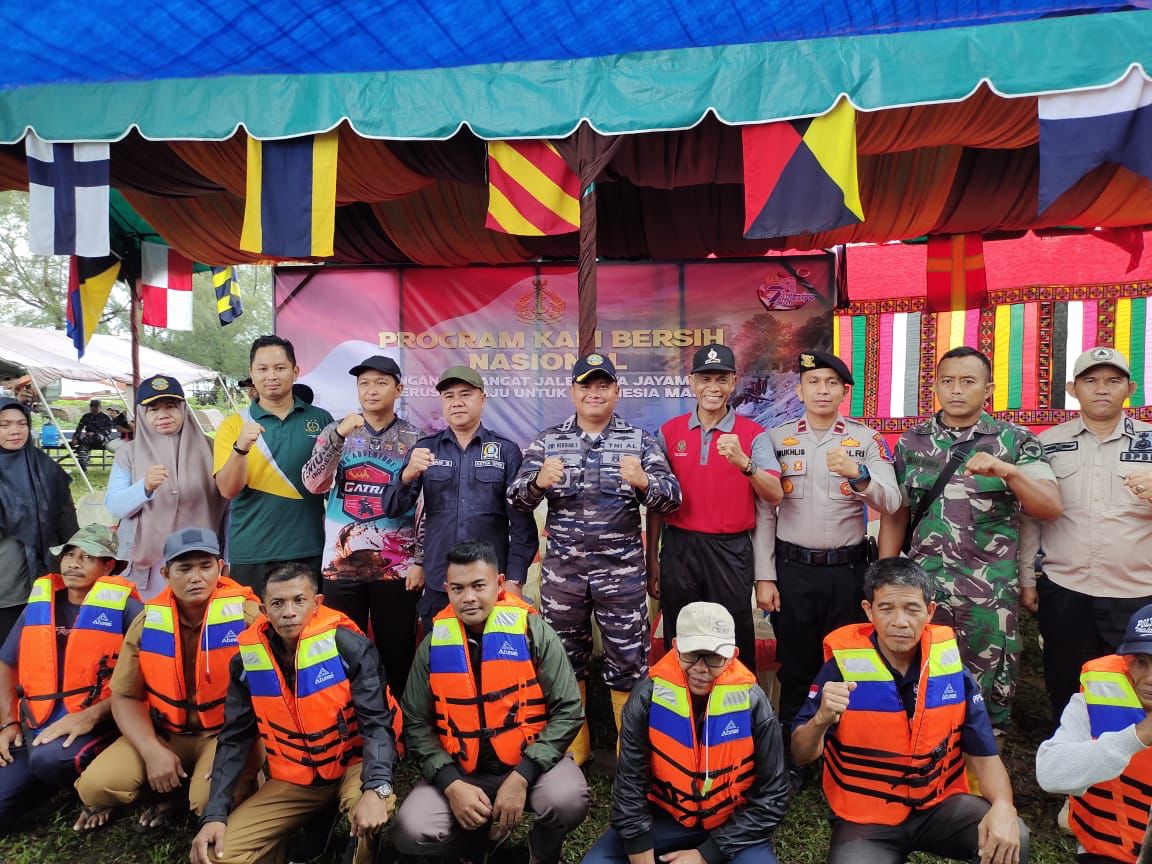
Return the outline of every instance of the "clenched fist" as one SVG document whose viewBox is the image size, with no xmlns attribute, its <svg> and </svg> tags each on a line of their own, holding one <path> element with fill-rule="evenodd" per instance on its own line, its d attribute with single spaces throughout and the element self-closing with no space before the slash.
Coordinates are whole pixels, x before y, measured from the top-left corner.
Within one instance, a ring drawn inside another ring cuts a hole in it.
<svg viewBox="0 0 1152 864">
<path fill-rule="evenodd" d="M 987 452 L 975 452 L 969 459 L 963 468 L 966 476 L 982 476 L 995 477 L 1008 480 L 1019 470 L 1015 465 L 1005 462 Z"/>
<path fill-rule="evenodd" d="M 423 474 L 435 462 L 433 452 L 427 448 L 422 447 L 412 450 L 408 464 L 404 469 L 401 476 L 402 483 L 406 485 L 411 483 L 417 477 Z"/>
<path fill-rule="evenodd" d="M 828 470 L 846 479 L 857 479 L 860 475 L 859 463 L 851 457 L 843 447 L 834 447 L 829 449 L 826 455 Z"/>
<path fill-rule="evenodd" d="M 563 481 L 565 472 L 564 464 L 559 457 L 548 457 L 543 462 L 533 481 L 540 490 L 546 490 Z"/>
<path fill-rule="evenodd" d="M 353 411 L 344 417 L 339 423 L 336 428 L 337 434 L 343 438 L 347 438 L 359 429 L 363 428 L 365 421 L 363 417 L 360 413 Z"/>
<path fill-rule="evenodd" d="M 746 468 L 750 457 L 743 450 L 738 435 L 730 433 L 720 434 L 717 440 L 717 452 L 733 465 L 742 470 Z"/>
<path fill-rule="evenodd" d="M 814 718 L 820 725 L 829 726 L 838 723 L 842 715 L 848 706 L 850 694 L 857 686 L 856 682 L 828 681 L 822 687 L 821 704 Z"/>
<path fill-rule="evenodd" d="M 632 455 L 622 455 L 620 459 L 620 467 L 622 479 L 629 485 L 636 489 L 643 491 L 649 487 L 649 478 L 643 468 L 639 457 Z"/>
<path fill-rule="evenodd" d="M 249 421 L 244 423 L 241 429 L 235 446 L 238 450 L 248 452 L 261 434 L 265 431 L 262 425 L 253 421 Z"/>
<path fill-rule="evenodd" d="M 144 480 L 145 491 L 150 495 L 168 478 L 168 471 L 165 465 L 153 465 L 148 468 Z"/>
</svg>

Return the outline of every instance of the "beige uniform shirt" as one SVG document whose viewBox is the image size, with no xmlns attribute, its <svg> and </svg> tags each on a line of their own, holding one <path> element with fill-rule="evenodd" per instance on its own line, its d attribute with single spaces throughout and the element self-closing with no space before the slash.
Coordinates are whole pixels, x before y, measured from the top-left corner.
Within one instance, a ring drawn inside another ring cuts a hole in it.
<svg viewBox="0 0 1152 864">
<path fill-rule="evenodd" d="M 819 432 L 810 428 L 806 417 L 767 431 L 756 440 L 770 435 L 780 467 L 784 497 L 777 509 L 757 499 L 757 520 L 753 535 L 754 545 L 755 579 L 775 581 L 775 543 L 777 539 L 812 549 L 833 549 L 857 544 L 865 537 L 867 504 L 887 514 L 896 511 L 901 506 L 901 494 L 896 482 L 890 449 L 880 434 L 855 420 L 839 417 L 831 429 Z M 864 493 L 855 492 L 845 478 L 829 471 L 826 454 L 834 447 L 843 447 L 852 459 L 866 466 L 872 477 Z"/>
<path fill-rule="evenodd" d="M 1122 482 L 1127 475 L 1152 469 L 1152 425 L 1124 416 L 1111 435 L 1102 440 L 1084 426 L 1080 418 L 1053 427 L 1038 435 L 1058 482 L 1065 512 L 1055 521 L 1039 521 L 1023 515 L 1020 530 L 1019 558 L 1021 586 L 1032 587 L 1036 585 L 1036 551 L 1043 550 L 1043 571 L 1056 585 L 1095 597 L 1140 597 L 1152 595 L 1152 505 L 1136 497 Z"/>
</svg>

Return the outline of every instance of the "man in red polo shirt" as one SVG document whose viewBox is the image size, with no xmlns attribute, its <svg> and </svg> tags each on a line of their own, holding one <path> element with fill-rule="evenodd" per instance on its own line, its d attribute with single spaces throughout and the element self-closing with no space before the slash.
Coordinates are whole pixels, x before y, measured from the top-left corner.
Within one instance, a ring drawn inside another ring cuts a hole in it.
<svg viewBox="0 0 1152 864">
<path fill-rule="evenodd" d="M 752 443 L 764 430 L 751 419 L 738 415 L 728 402 L 737 382 L 734 352 L 725 345 L 709 344 L 699 349 L 693 357 L 690 385 L 698 403 L 695 410 L 665 422 L 658 437 L 684 495 L 680 510 L 666 514 L 648 513 L 648 564 L 649 594 L 661 600 L 665 646 L 670 648 L 679 611 L 690 602 L 707 601 L 723 605 L 734 618 L 740 661 L 755 671 L 755 641 L 752 608 L 753 565 L 751 531 L 755 522 L 757 496 L 775 506 L 781 499 L 780 466 L 767 435 L 757 448 Z"/>
</svg>

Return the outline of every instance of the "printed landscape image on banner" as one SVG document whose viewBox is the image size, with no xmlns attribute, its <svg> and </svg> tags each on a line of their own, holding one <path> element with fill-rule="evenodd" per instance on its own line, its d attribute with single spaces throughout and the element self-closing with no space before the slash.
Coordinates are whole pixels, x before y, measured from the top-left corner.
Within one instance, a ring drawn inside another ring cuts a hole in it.
<svg viewBox="0 0 1152 864">
<path fill-rule="evenodd" d="M 398 413 L 427 430 L 445 428 L 435 384 L 444 368 L 461 363 L 478 371 L 486 383 L 485 425 L 526 445 L 537 431 L 571 415 L 570 373 L 579 351 L 576 265 L 525 265 L 505 267 L 439 268 L 276 268 L 276 332 L 294 343 L 303 381 L 314 389 L 317 402 L 338 418 L 357 407 L 355 383 L 347 371 L 372 353 L 394 357 L 405 374 Z M 597 346 L 616 366 L 622 391 L 617 413 L 649 431 L 694 405 L 688 378 L 693 351 L 713 341 L 733 347 L 741 375 L 733 401 L 738 411 L 769 427 L 799 415 L 800 405 L 794 394 L 796 355 L 802 350 L 828 348 L 831 340 L 833 257 L 815 255 L 752 260 L 679 263 L 601 263 L 598 272 L 599 323 Z"/>
</svg>

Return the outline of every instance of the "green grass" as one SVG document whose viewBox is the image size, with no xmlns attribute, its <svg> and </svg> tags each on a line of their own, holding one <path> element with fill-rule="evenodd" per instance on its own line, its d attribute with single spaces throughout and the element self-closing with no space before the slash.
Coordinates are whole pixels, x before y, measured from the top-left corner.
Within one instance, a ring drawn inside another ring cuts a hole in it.
<svg viewBox="0 0 1152 864">
<path fill-rule="evenodd" d="M 185 861 L 195 825 L 188 820 L 143 836 L 133 832 L 131 814 L 121 814 L 105 830 L 80 838 L 70 830 L 77 804 L 71 793 L 61 793 L 25 814 L 20 822 L 27 827 L 0 838 L 0 861 L 4 864 L 43 864 L 47 862 L 81 862 L 88 864 L 146 864 Z M 1040 669 L 1034 622 L 1026 616 L 1023 629 L 1025 640 L 1024 675 L 1015 701 L 1016 731 L 1008 738 L 1003 756 L 1014 785 L 1018 809 L 1032 833 L 1032 864 L 1064 864 L 1074 859 L 1075 845 L 1071 838 L 1056 831 L 1056 818 L 1062 799 L 1042 793 L 1034 783 L 1034 751 L 1046 734 L 1049 712 Z M 826 807 L 817 780 L 813 780 L 794 800 L 776 835 L 777 854 L 782 864 L 816 864 L 825 860 L 829 833 Z M 594 805 L 586 822 L 568 838 L 563 861 L 576 863 L 608 825 L 611 789 L 608 779 L 588 772 Z M 604 759 L 613 736 L 611 712 L 603 687 L 592 687 L 590 699 L 593 741 Z M 503 864 L 527 862 L 526 826 L 489 860 Z M 397 787 L 401 797 L 418 779 L 417 767 L 407 762 L 398 767 Z M 342 846 L 338 842 L 322 862 L 337 862 Z M 399 860 L 386 844 L 380 855 L 381 862 Z M 944 860 L 928 856 L 914 856 L 914 864 L 931 864 Z"/>
</svg>

